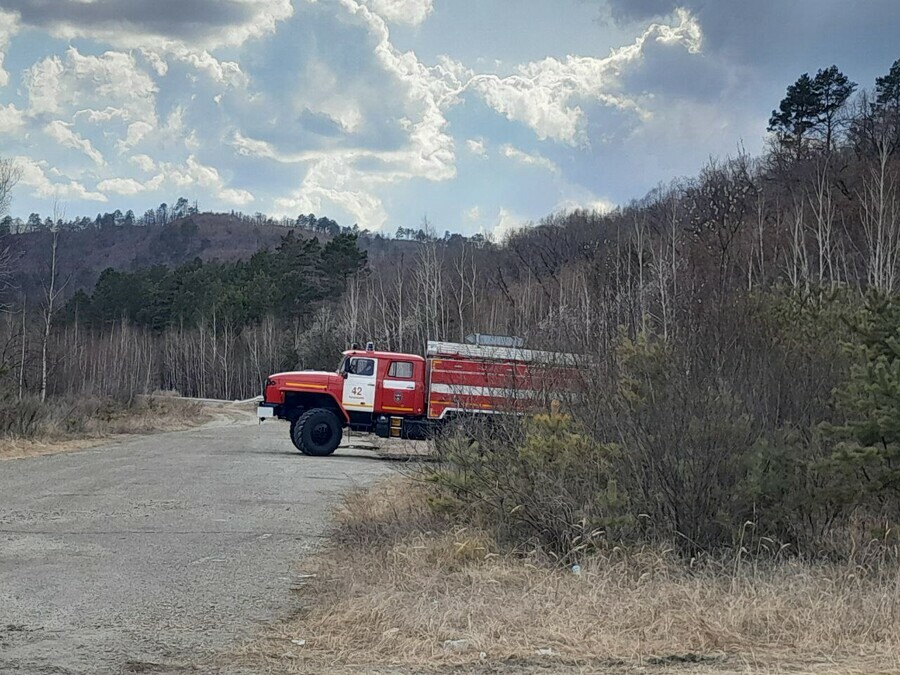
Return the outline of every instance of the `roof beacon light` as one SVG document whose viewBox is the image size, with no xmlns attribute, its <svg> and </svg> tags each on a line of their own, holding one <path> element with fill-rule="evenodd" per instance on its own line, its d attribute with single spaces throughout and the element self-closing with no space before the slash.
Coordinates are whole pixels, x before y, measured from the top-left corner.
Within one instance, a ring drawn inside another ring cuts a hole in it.
<svg viewBox="0 0 900 675">
<path fill-rule="evenodd" d="M 369 352 L 374 352 L 375 348 L 374 342 L 370 341 L 366 343 L 366 351 Z"/>
</svg>

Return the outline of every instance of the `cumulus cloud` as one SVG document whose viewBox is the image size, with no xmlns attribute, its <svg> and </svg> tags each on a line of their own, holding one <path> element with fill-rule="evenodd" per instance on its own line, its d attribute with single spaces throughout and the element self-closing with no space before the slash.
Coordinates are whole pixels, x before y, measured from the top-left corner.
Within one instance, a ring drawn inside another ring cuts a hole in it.
<svg viewBox="0 0 900 675">
<path fill-rule="evenodd" d="M 118 144 L 119 149 L 123 151 L 138 144 L 156 128 L 155 125 L 145 121 L 138 121 L 128 125 L 125 138 L 121 139 Z"/>
<path fill-rule="evenodd" d="M 497 216 L 494 224 L 490 232 L 491 236 L 497 241 L 502 242 L 512 234 L 527 227 L 527 219 L 520 216 L 505 208 L 501 208 Z"/>
<path fill-rule="evenodd" d="M 165 162 L 160 163 L 159 167 L 165 179 L 180 188 L 195 186 L 206 188 L 216 197 L 227 203 L 239 206 L 244 206 L 255 200 L 254 195 L 246 190 L 226 187 L 225 183 L 218 171 L 215 167 L 205 165 L 198 161 L 194 155 L 190 155 L 184 164 L 170 163 Z"/>
<path fill-rule="evenodd" d="M 144 51 L 148 61 L 158 74 L 167 72 L 168 67 L 164 58 L 167 55 L 204 73 L 215 82 L 233 87 L 243 87 L 249 83 L 249 79 L 242 70 L 239 64 L 233 61 L 221 61 L 205 50 L 199 50 L 177 43 L 162 45 L 157 53 L 146 49 Z"/>
<path fill-rule="evenodd" d="M 97 189 L 106 193 L 112 193 L 129 196 L 143 192 L 148 189 L 143 183 L 131 178 L 114 178 L 105 180 L 97 184 Z"/>
<path fill-rule="evenodd" d="M 307 173 L 300 187 L 289 196 L 277 199 L 275 205 L 278 212 L 286 214 L 327 212 L 331 209 L 338 208 L 362 226 L 371 229 L 381 229 L 387 222 L 387 212 L 382 202 L 374 193 L 374 188 L 385 180 L 376 174 L 367 174 L 356 169 L 342 157 L 328 157 L 314 163 Z"/>
<path fill-rule="evenodd" d="M 0 105 L 0 133 L 15 133 L 25 129 L 25 117 L 24 113 L 11 103 L 5 106 Z"/>
<path fill-rule="evenodd" d="M 33 188 L 32 194 L 43 199 L 54 199 L 77 200 L 105 202 L 109 200 L 100 192 L 87 190 L 79 181 L 71 180 L 67 183 L 54 183 L 47 177 L 45 172 L 46 162 L 39 162 L 25 156 L 18 156 L 13 159 L 17 167 L 21 172 L 20 181 L 21 185 Z"/>
<path fill-rule="evenodd" d="M 572 145 L 585 142 L 585 114 L 578 102 L 592 100 L 608 106 L 646 116 L 638 101 L 621 87 L 621 76 L 626 69 L 641 60 L 645 45 L 652 43 L 683 46 L 691 53 L 699 53 L 702 42 L 701 28 L 692 15 L 685 11 L 678 10 L 678 25 L 652 24 L 630 45 L 614 50 L 605 58 L 569 56 L 562 60 L 552 57 L 519 66 L 517 74 L 506 77 L 488 74 L 474 76 L 467 86 L 481 94 L 488 105 L 511 120 L 522 122 L 533 129 L 541 140 L 552 139 Z"/>
<path fill-rule="evenodd" d="M 46 125 L 44 128 L 45 133 L 56 141 L 62 146 L 80 151 L 87 156 L 99 166 L 103 166 L 106 163 L 101 153 L 94 148 L 90 140 L 82 137 L 72 130 L 72 125 L 59 120 L 54 120 Z"/>
<path fill-rule="evenodd" d="M 616 206 L 613 202 L 607 199 L 591 196 L 585 199 L 566 199 L 560 202 L 554 210 L 556 211 L 569 212 L 579 210 L 596 212 L 601 214 L 605 214 L 615 210 Z"/>
<path fill-rule="evenodd" d="M 130 157 L 129 161 L 148 173 L 152 172 L 156 170 L 156 162 L 149 156 L 145 154 L 138 154 Z"/>
<path fill-rule="evenodd" d="M 217 195 L 219 199 L 227 203 L 237 206 L 245 206 L 256 200 L 253 194 L 247 190 L 230 188 L 220 189 Z"/>
<path fill-rule="evenodd" d="M 6 86 L 9 80 L 9 75 L 4 69 L 5 52 L 11 39 L 18 31 L 18 15 L 14 13 L 4 11 L 0 8 L 0 87 Z"/>
<path fill-rule="evenodd" d="M 433 11 L 433 0 L 368 0 L 368 5 L 388 22 L 416 26 L 422 24 Z"/>
<path fill-rule="evenodd" d="M 246 189 L 228 187 L 216 168 L 202 163 L 193 155 L 188 156 L 185 162 L 156 162 L 146 154 L 131 156 L 130 161 L 148 173 L 158 171 L 149 179 L 143 182 L 134 178 L 122 177 L 112 177 L 98 183 L 97 190 L 107 193 L 130 196 L 146 192 L 154 192 L 166 185 L 173 186 L 180 190 L 200 187 L 208 190 L 211 195 L 225 203 L 235 206 L 244 206 L 254 201 L 256 197 Z"/>
<path fill-rule="evenodd" d="M 341 4 L 353 15 L 362 19 L 377 42 L 374 53 L 376 59 L 383 69 L 405 87 L 411 119 L 405 119 L 403 126 L 409 137 L 409 148 L 394 158 L 406 165 L 405 169 L 428 180 L 446 180 L 456 176 L 454 141 L 447 131 L 447 121 L 443 112 L 460 101 L 459 96 L 464 88 L 463 79 L 470 74 L 462 65 L 445 57 L 440 58 L 437 66 L 429 67 L 421 63 L 413 52 L 401 52 L 391 43 L 389 30 L 385 21 L 366 6 L 354 0 L 341 0 Z"/>
<path fill-rule="evenodd" d="M 431 3 L 405 0 L 339 0 L 340 5 L 365 28 L 374 41 L 373 55 L 376 63 L 400 88 L 403 96 L 399 103 L 404 113 L 398 122 L 406 137 L 405 145 L 396 149 L 344 148 L 296 152 L 283 152 L 270 143 L 236 133 L 232 142 L 240 154 L 263 157 L 286 163 L 311 163 L 300 186 L 289 195 L 276 200 L 276 208 L 282 213 L 294 214 L 301 211 L 321 212 L 336 208 L 347 214 L 363 226 L 372 229 L 381 229 L 387 223 L 387 212 L 376 192 L 384 186 L 416 178 L 434 181 L 445 181 L 456 177 L 456 157 L 454 140 L 447 131 L 446 110 L 459 103 L 465 80 L 472 74 L 459 63 L 442 56 L 434 67 L 425 66 L 413 52 L 401 52 L 391 42 L 387 20 L 397 21 L 402 9 L 423 20 L 431 9 Z M 372 162 L 378 170 L 372 171 Z"/>
<path fill-rule="evenodd" d="M 107 121 L 113 117 L 119 117 L 125 120 L 141 120 L 155 127 L 157 121 L 155 99 L 157 87 L 150 76 L 139 67 L 134 57 L 130 53 L 108 51 L 99 56 L 82 55 L 75 47 L 69 47 L 63 58 L 52 56 L 42 59 L 26 70 L 23 79 L 29 102 L 29 113 L 33 115 L 69 113 L 87 115 L 97 121 Z"/>
<path fill-rule="evenodd" d="M 474 155 L 479 157 L 486 158 L 487 154 L 484 140 L 479 138 L 480 139 L 468 139 L 466 142 L 469 152 Z"/>
<path fill-rule="evenodd" d="M 557 175 L 560 171 L 559 166 L 555 163 L 547 158 L 537 153 L 533 154 L 527 153 L 508 144 L 502 147 L 501 151 L 504 156 L 517 162 L 524 165 L 538 167 L 546 170 Z"/>
<path fill-rule="evenodd" d="M 248 80 L 236 62 L 219 60 L 209 52 L 222 47 L 233 47 L 274 32 L 278 24 L 294 15 L 291 0 L 155 0 L 151 2 L 135 2 L 131 0 L 96 0 L 72 2 L 36 2 L 32 0 L 0 0 L 0 7 L 9 10 L 5 15 L 17 18 L 24 25 L 38 27 L 61 39 L 88 38 L 123 49 L 138 49 L 158 75 L 165 75 L 168 69 L 166 59 L 171 58 L 186 63 L 225 85 L 243 86 Z M 0 12 L 0 54 L 3 47 L 3 14 Z M 3 84 L 3 71 L 0 67 L 0 84 Z"/>
</svg>

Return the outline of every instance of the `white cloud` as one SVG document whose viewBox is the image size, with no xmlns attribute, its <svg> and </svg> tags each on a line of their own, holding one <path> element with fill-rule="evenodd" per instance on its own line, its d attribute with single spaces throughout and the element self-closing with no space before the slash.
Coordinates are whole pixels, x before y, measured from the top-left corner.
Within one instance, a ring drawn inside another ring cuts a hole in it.
<svg viewBox="0 0 900 675">
<path fill-rule="evenodd" d="M 494 122 L 509 128 L 504 117 L 529 125 L 536 136 L 576 145 L 586 142 L 587 118 L 601 103 L 629 111 L 628 116 L 655 114 L 632 135 L 656 125 L 666 113 L 664 104 L 626 90 L 657 67 L 659 55 L 697 51 L 702 35 L 689 15 L 647 29 L 634 43 L 600 58 L 561 56 L 515 66 L 472 60 L 473 70 L 445 56 L 424 64 L 414 52 L 398 49 L 391 37 L 395 25 L 418 26 L 434 11 L 433 0 L 320 0 L 319 10 L 283 28 L 289 34 L 269 45 L 254 45 L 253 69 L 243 60 L 252 47 L 223 49 L 272 32 L 293 11 L 288 0 L 188 0 L 172 3 L 172 13 L 142 23 L 138 15 L 152 16 L 152 9 L 133 13 L 131 0 L 75 0 L 65 3 L 0 0 L 0 7 L 22 6 L 23 27 L 47 27 L 57 37 L 83 36 L 70 48 L 43 39 L 50 51 L 23 73 L 21 92 L 27 101 L 0 108 L 0 131 L 31 132 L 29 150 L 41 175 L 32 169 L 32 189 L 50 193 L 133 196 L 157 190 L 241 206 L 259 201 L 258 209 L 292 215 L 311 211 L 376 230 L 386 225 L 393 208 L 415 208 L 415 198 L 426 191 L 397 186 L 456 180 L 458 152 L 469 158 L 464 170 L 481 166 L 434 194 L 477 188 L 487 162 L 473 162 L 473 158 L 495 158 L 488 169 L 499 172 L 495 196 L 472 200 L 452 214 L 474 230 L 481 226 L 504 234 L 525 222 L 515 211 L 515 184 L 502 174 L 527 175 L 513 163 L 551 173 L 526 172 L 536 194 L 525 214 L 537 218 L 537 208 L 605 208 L 610 204 L 566 179 L 584 163 L 565 163 L 565 172 L 551 160 L 561 156 L 531 142 L 500 145 L 521 135 L 472 126 L 483 121 L 483 100 L 495 110 Z M 104 171 L 53 173 L 58 152 L 50 148 L 49 137 L 111 167 Z M 121 6 L 120 16 L 97 22 L 77 21 L 73 6 Z M 222 140 L 237 155 L 258 158 L 253 163 L 231 157 L 244 168 L 260 168 L 232 180 Z M 309 25 L 320 35 L 353 42 L 345 49 L 316 49 Z M 454 110 L 454 127 L 447 122 L 452 108 L 467 99 L 477 110 Z M 200 6 L 220 15 L 215 28 L 210 28 Z M 298 37 L 287 64 L 283 49 Z M 200 25 L 190 26 L 185 15 L 193 15 Z M 250 88 L 248 75 L 262 74 Z M 39 11 L 58 18 L 40 21 Z"/>
<path fill-rule="evenodd" d="M 55 120 L 44 126 L 44 132 L 63 146 L 77 150 L 83 153 L 87 156 L 99 166 L 105 165 L 106 163 L 101 153 L 94 148 L 91 141 L 80 136 L 72 130 L 71 125 L 59 120 Z"/>
<path fill-rule="evenodd" d="M 171 182 L 179 188 L 183 188 L 196 185 L 210 190 L 215 197 L 231 204 L 242 206 L 255 200 L 254 195 L 247 190 L 230 188 L 225 187 L 224 181 L 216 168 L 201 164 L 194 155 L 190 155 L 184 165 L 164 162 L 159 165 L 162 173 L 152 180 L 156 181 L 164 175 L 167 182 Z"/>
<path fill-rule="evenodd" d="M 630 45 L 614 50 L 605 58 L 569 56 L 563 61 L 553 57 L 519 66 L 517 74 L 508 77 L 486 74 L 474 76 L 467 86 L 480 93 L 491 107 L 511 120 L 522 122 L 532 128 L 541 140 L 552 139 L 573 145 L 586 142 L 584 113 L 577 101 L 593 100 L 607 106 L 631 111 L 639 115 L 646 116 L 636 99 L 621 89 L 620 77 L 625 68 L 642 60 L 644 46 L 651 40 L 664 44 L 682 45 L 691 53 L 699 52 L 702 41 L 701 27 L 686 10 L 678 10 L 679 25 L 652 24 Z"/>
<path fill-rule="evenodd" d="M 423 23 L 433 11 L 433 0 L 367 0 L 372 10 L 389 22 L 417 26 Z"/>
<path fill-rule="evenodd" d="M 30 0 L 1 0 L 4 4 L 19 9 L 22 24 L 43 28 L 55 37 L 70 41 L 81 38 L 91 39 L 121 49 L 138 49 L 157 74 L 163 77 L 168 71 L 167 57 L 181 61 L 210 76 L 214 81 L 231 86 L 243 86 L 248 80 L 236 62 L 218 60 L 209 51 L 225 47 L 237 47 L 252 39 L 259 38 L 274 32 L 278 24 L 293 16 L 292 0 L 186 0 L 181 7 L 160 7 L 158 12 L 147 11 L 147 3 L 128 0 L 87 0 L 65 3 L 35 3 Z M 3 46 L 3 17 L 9 15 L 0 14 L 0 51 Z"/>
<path fill-rule="evenodd" d="M 350 167 L 342 157 L 329 157 L 316 162 L 309 170 L 300 188 L 288 197 L 276 199 L 275 205 L 281 214 L 314 213 L 321 213 L 337 208 L 355 220 L 360 226 L 368 229 L 379 230 L 387 223 L 387 213 L 381 200 L 373 194 L 375 185 L 381 180 L 377 174 L 367 174 Z"/>
<path fill-rule="evenodd" d="M 235 189 L 227 188 L 219 191 L 217 197 L 227 203 L 238 206 L 244 206 L 256 200 L 254 195 L 248 191 L 243 189 Z"/>
<path fill-rule="evenodd" d="M 501 148 L 502 154 L 506 157 L 524 165 L 542 168 L 552 173 L 556 174 L 560 173 L 560 168 L 552 161 L 539 154 L 529 154 L 508 144 Z"/>
<path fill-rule="evenodd" d="M 479 138 L 480 139 L 468 139 L 466 142 L 468 149 L 470 153 L 479 157 L 487 158 L 486 147 L 483 139 Z"/>
<path fill-rule="evenodd" d="M 249 80 L 236 61 L 220 61 L 205 50 L 199 50 L 179 44 L 169 44 L 162 47 L 162 54 L 145 50 L 148 60 L 159 73 L 161 65 L 165 63 L 163 56 L 167 55 L 191 66 L 207 75 L 214 81 L 227 86 L 238 87 L 246 86 Z"/>
<path fill-rule="evenodd" d="M 111 192 L 117 194 L 128 196 L 137 194 L 146 190 L 145 185 L 134 179 L 128 178 L 113 178 L 102 181 L 97 185 L 97 189 L 103 192 Z"/>
<path fill-rule="evenodd" d="M 158 76 L 163 77 L 168 73 L 168 64 L 162 56 L 156 52 L 144 48 L 140 49 L 142 55 Z"/>
<path fill-rule="evenodd" d="M 95 112 L 95 119 L 102 122 L 104 116 L 117 116 L 129 121 L 142 121 L 155 127 L 157 122 L 155 96 L 158 90 L 150 76 L 140 68 L 131 54 L 109 51 L 99 56 L 85 56 L 73 47 L 68 47 L 64 60 L 56 56 L 51 56 L 39 61 L 26 71 L 23 77 L 29 100 L 29 113 L 33 115 L 49 114 L 76 113 L 84 109 Z"/>
<path fill-rule="evenodd" d="M 129 161 L 148 173 L 152 172 L 156 170 L 156 162 L 149 156 L 145 154 L 138 154 L 130 157 Z"/>
<path fill-rule="evenodd" d="M 24 113 L 11 103 L 5 106 L 0 105 L 0 133 L 15 133 L 21 131 L 25 126 L 25 117 Z"/>
<path fill-rule="evenodd" d="M 285 163 L 306 163 L 310 165 L 300 186 L 289 195 L 276 200 L 276 208 L 284 214 L 340 209 L 369 229 L 379 229 L 387 223 L 387 213 L 378 193 L 385 185 L 414 178 L 443 181 L 457 177 L 454 142 L 447 130 L 446 110 L 458 103 L 466 89 L 480 93 L 491 106 L 511 119 L 526 122 L 542 138 L 552 138 L 573 144 L 584 140 L 584 114 L 577 101 L 588 99 L 643 114 L 637 103 L 621 92 L 620 74 L 627 65 L 639 61 L 647 40 L 684 45 L 690 52 L 700 48 L 699 26 L 687 13 L 682 13 L 677 26 L 652 25 L 632 45 L 613 51 L 608 58 L 568 57 L 564 62 L 553 58 L 521 66 L 518 74 L 510 78 L 477 74 L 444 56 L 431 68 L 421 63 L 413 52 L 401 52 L 393 46 L 386 21 L 398 21 L 400 2 L 369 0 L 338 0 L 351 15 L 361 21 L 376 41 L 374 52 L 378 65 L 405 88 L 406 100 L 401 102 L 407 116 L 400 121 L 409 138 L 405 148 L 387 151 L 336 147 L 325 150 L 284 152 L 271 143 L 235 133 L 232 143 L 240 154 L 261 157 Z M 558 174 L 561 169 L 547 158 L 508 146 L 503 150 L 506 158 Z M 518 219 L 506 210 L 498 216 L 498 231 L 507 232 Z M 479 157 L 487 154 L 483 139 L 470 139 L 466 144 L 468 151 Z M 373 171 L 369 161 L 364 170 L 359 166 L 364 159 L 377 159 L 379 169 Z M 431 8 L 431 3 L 412 3 L 419 8 Z M 424 20 L 427 10 L 419 14 L 406 13 Z"/>
<path fill-rule="evenodd" d="M 515 232 L 525 228 L 528 221 L 524 218 L 513 213 L 505 208 L 501 208 L 498 214 L 494 225 L 490 233 L 495 240 L 502 241 Z"/>
<path fill-rule="evenodd" d="M 27 157 L 19 156 L 14 158 L 14 162 L 21 172 L 20 183 L 25 186 L 34 188 L 32 194 L 37 197 L 45 199 L 56 199 L 79 200 L 105 202 L 109 200 L 104 194 L 87 190 L 81 183 L 71 180 L 67 183 L 54 183 L 48 179 L 44 171 L 47 162 L 39 162 Z"/>
<path fill-rule="evenodd" d="M 121 152 L 138 144 L 146 137 L 156 129 L 155 125 L 145 121 L 138 121 L 128 125 L 125 138 L 118 141 L 118 146 Z"/>
<path fill-rule="evenodd" d="M 11 39 L 18 31 L 18 16 L 17 14 L 0 10 L 0 87 L 6 86 L 9 80 L 9 73 L 3 68 L 5 57 L 5 52 Z"/>
<path fill-rule="evenodd" d="M 89 108 L 77 111 L 74 116 L 76 118 L 85 117 L 88 122 L 101 124 L 110 122 L 115 119 L 123 118 L 126 114 L 124 110 L 110 106 L 107 106 L 104 110 L 98 110 Z"/>
<path fill-rule="evenodd" d="M 595 212 L 602 214 L 610 213 L 611 211 L 615 210 L 616 206 L 611 200 L 591 196 L 583 200 L 575 199 L 567 199 L 560 202 L 554 210 L 556 211 L 569 212 L 579 210 Z"/>
<path fill-rule="evenodd" d="M 406 146 L 395 150 L 379 151 L 357 148 L 337 148 L 325 151 L 283 153 L 270 143 L 235 134 L 233 143 L 240 154 L 265 157 L 287 163 L 309 162 L 311 166 L 298 189 L 289 195 L 276 200 L 276 208 L 283 214 L 326 211 L 331 208 L 341 209 L 363 227 L 375 230 L 381 229 L 387 222 L 387 212 L 376 192 L 385 185 L 417 178 L 433 181 L 445 181 L 456 177 L 456 158 L 453 138 L 447 132 L 448 124 L 443 112 L 460 101 L 459 95 L 464 89 L 463 80 L 471 74 L 458 63 L 442 56 L 436 66 L 428 67 L 421 63 L 413 52 L 401 52 L 393 46 L 385 18 L 404 7 L 418 17 L 416 11 L 428 13 L 431 2 L 377 1 L 338 0 L 350 15 L 359 19 L 376 41 L 374 56 L 379 66 L 402 86 L 406 100 L 400 100 L 405 116 L 399 121 L 408 138 Z M 358 167 L 359 160 L 370 159 L 378 160 L 380 171 Z"/>
</svg>

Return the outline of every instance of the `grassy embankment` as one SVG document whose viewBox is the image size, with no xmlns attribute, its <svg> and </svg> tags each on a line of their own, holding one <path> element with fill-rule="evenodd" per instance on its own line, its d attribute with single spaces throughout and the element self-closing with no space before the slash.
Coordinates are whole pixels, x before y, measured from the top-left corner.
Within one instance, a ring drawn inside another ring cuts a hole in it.
<svg viewBox="0 0 900 675">
<path fill-rule="evenodd" d="M 337 524 L 329 545 L 315 558 L 304 561 L 298 596 L 302 608 L 295 618 L 246 650 L 246 657 L 265 660 L 276 670 L 307 672 L 341 671 L 418 672 L 429 670 L 491 672 L 547 669 L 583 672 L 745 672 L 874 673 L 900 672 L 900 571 L 894 564 L 853 561 L 834 563 L 806 561 L 796 557 L 757 559 L 741 556 L 689 561 L 661 548 L 615 549 L 588 558 L 578 574 L 522 552 L 502 551 L 488 532 L 456 527 L 429 507 L 429 491 L 405 475 L 349 496 L 337 513 Z"/>
</svg>

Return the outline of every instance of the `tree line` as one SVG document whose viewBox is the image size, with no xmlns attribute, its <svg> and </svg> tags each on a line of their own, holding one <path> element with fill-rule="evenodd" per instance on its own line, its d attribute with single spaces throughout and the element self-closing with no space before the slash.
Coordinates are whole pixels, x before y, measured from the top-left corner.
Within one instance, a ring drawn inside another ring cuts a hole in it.
<svg viewBox="0 0 900 675">
<path fill-rule="evenodd" d="M 84 230 L 109 230 L 117 228 L 166 226 L 171 223 L 200 214 L 198 201 L 190 202 L 186 197 L 179 197 L 172 207 L 164 202 L 154 209 L 147 209 L 142 216 L 136 216 L 133 210 L 98 213 L 94 219 L 86 216 L 71 218 L 46 216 L 33 212 L 25 219 L 7 214 L 8 203 L 0 220 L 0 236 L 33 232 L 46 232 L 56 229 L 69 231 Z M 301 214 L 295 218 L 274 219 L 261 213 L 250 215 L 232 210 L 230 215 L 246 223 L 260 225 L 275 225 L 286 228 L 295 228 L 332 236 L 349 232 L 360 233 L 358 226 L 347 228 L 327 216 L 317 217 L 313 214 Z"/>
</svg>

